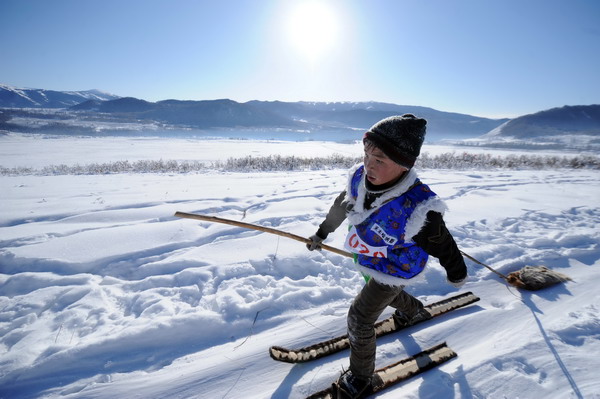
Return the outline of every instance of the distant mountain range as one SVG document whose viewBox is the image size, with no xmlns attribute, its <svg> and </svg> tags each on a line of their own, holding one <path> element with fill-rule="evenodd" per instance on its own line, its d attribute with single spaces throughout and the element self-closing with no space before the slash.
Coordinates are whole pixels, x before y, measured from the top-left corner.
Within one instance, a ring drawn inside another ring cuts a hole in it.
<svg viewBox="0 0 600 399">
<path fill-rule="evenodd" d="M 508 121 L 480 137 L 466 140 L 465 144 L 512 148 L 516 147 L 560 149 L 580 149 L 594 151 L 600 150 L 600 105 L 589 105 L 585 106 L 565 106 L 542 111 L 532 114 L 525 115 Z"/>
<path fill-rule="evenodd" d="M 0 108 L 64 108 L 72 106 L 88 100 L 97 100 L 101 101 L 112 100 L 119 98 L 118 96 L 96 90 L 80 91 L 74 92 L 37 89 L 19 88 L 0 84 Z"/>
<path fill-rule="evenodd" d="M 544 136 L 554 136 L 566 134 L 591 135 L 600 136 L 600 105 L 591 105 L 587 106 L 567 106 L 541 111 L 537 113 L 522 116 L 508 121 L 484 136 L 490 138 L 499 136 L 508 137 L 513 137 L 518 139 L 539 137 Z"/>
<path fill-rule="evenodd" d="M 153 103 L 133 98 L 121 98 L 116 100 L 106 101 L 90 100 L 72 107 L 71 110 L 109 114 L 113 117 L 156 121 L 164 124 L 184 126 L 201 129 L 222 128 L 280 128 L 304 131 L 323 130 L 349 130 L 364 131 L 378 121 L 388 116 L 407 113 L 414 113 L 428 120 L 428 134 L 441 134 L 456 137 L 471 137 L 483 134 L 507 121 L 509 119 L 489 119 L 454 113 L 444 112 L 425 107 L 407 106 L 373 102 L 342 103 L 306 102 L 253 101 L 241 103 L 230 100 L 192 101 L 167 100 Z"/>
<path fill-rule="evenodd" d="M 284 131 L 303 140 L 316 132 L 336 132 L 338 138 L 355 139 L 376 122 L 388 116 L 407 113 L 413 113 L 428 120 L 427 138 L 430 142 L 446 139 L 458 142 L 469 138 L 465 143 L 475 145 L 499 145 L 508 146 L 512 143 L 525 141 L 563 143 L 562 135 L 600 137 L 600 105 L 578 106 L 566 106 L 512 119 L 491 119 L 456 113 L 445 112 L 425 107 L 373 102 L 310 102 L 250 101 L 242 104 L 228 99 L 218 100 L 192 101 L 170 100 L 152 102 L 130 97 L 121 97 L 95 90 L 76 92 L 63 92 L 38 89 L 21 89 L 0 84 L 0 130 L 20 132 L 32 132 L 62 134 L 154 134 L 169 135 L 224 130 L 229 136 L 233 130 L 243 136 L 249 132 L 264 131 Z"/>
<path fill-rule="evenodd" d="M 130 97 L 119 97 L 94 90 L 82 92 L 60 92 L 37 89 L 23 89 L 0 85 L 0 108 L 4 108 L 0 117 L 0 128 L 7 131 L 73 134 L 121 134 L 134 133 L 138 134 L 188 130 L 271 130 L 275 129 L 302 134 L 318 132 L 337 132 L 339 137 L 355 138 L 379 120 L 392 115 L 413 113 L 428 120 L 428 140 L 438 140 L 445 138 L 468 138 L 482 135 L 504 123 L 509 119 L 491 119 L 456 113 L 445 112 L 426 107 L 408 106 L 374 102 L 310 102 L 250 101 L 242 104 L 228 99 L 218 100 L 194 101 L 169 100 L 152 102 Z"/>
</svg>

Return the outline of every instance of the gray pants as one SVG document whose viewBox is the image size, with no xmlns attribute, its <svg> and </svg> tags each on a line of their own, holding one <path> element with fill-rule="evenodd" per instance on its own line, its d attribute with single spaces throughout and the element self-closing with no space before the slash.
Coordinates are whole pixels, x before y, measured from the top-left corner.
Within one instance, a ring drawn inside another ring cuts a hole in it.
<svg viewBox="0 0 600 399">
<path fill-rule="evenodd" d="M 388 305 L 403 312 L 409 317 L 414 316 L 423 306 L 422 302 L 404 291 L 403 286 L 395 287 L 378 283 L 372 277 L 356 297 L 348 312 L 348 333 L 350 341 L 350 370 L 356 377 L 367 379 L 372 377 L 375 367 L 376 343 L 374 324 Z"/>
</svg>

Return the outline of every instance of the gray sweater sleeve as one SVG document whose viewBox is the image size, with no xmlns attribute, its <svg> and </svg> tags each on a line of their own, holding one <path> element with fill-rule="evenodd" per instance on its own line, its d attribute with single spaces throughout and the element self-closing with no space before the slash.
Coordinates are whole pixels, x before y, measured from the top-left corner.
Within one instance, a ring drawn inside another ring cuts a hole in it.
<svg viewBox="0 0 600 399">
<path fill-rule="evenodd" d="M 328 213 L 324 221 L 320 225 L 318 230 L 316 234 L 321 238 L 326 239 L 328 235 L 333 232 L 343 223 L 346 218 L 346 215 L 349 209 L 349 204 L 346 198 L 346 191 L 342 191 L 335 200 Z"/>
</svg>

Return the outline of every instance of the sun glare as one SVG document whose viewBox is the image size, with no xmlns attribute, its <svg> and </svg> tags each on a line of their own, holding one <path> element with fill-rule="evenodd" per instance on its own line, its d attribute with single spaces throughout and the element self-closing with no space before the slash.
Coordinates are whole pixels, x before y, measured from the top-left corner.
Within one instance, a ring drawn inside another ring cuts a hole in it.
<svg viewBox="0 0 600 399">
<path fill-rule="evenodd" d="M 287 27 L 291 42 L 294 47 L 309 63 L 313 64 L 323 57 L 326 52 L 335 44 L 338 33 L 338 27 L 337 16 L 327 2 L 314 0 L 301 2 L 296 8 L 292 10 Z"/>
</svg>

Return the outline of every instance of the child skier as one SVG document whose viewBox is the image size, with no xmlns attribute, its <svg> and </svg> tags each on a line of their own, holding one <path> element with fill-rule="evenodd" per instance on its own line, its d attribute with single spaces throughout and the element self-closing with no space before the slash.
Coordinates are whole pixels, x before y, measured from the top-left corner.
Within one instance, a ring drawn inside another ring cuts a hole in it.
<svg viewBox="0 0 600 399">
<path fill-rule="evenodd" d="M 437 258 L 446 271 L 448 282 L 458 287 L 462 285 L 467 275 L 465 263 L 453 238 L 447 229 L 442 218 L 446 205 L 428 186 L 420 182 L 413 166 L 420 153 L 426 131 L 426 121 L 411 114 L 385 118 L 372 126 L 364 136 L 364 163 L 355 167 L 350 171 L 347 189 L 338 196 L 325 219 L 307 246 L 309 250 L 315 250 L 327 236 L 338 228 L 347 217 L 351 225 L 344 247 L 354 253 L 358 269 L 366 276 L 367 282 L 350 307 L 347 318 L 351 352 L 349 370 L 340 377 L 337 386 L 342 397 L 359 398 L 372 386 L 377 386 L 378 382 L 373 380 L 375 365 L 376 343 L 374 324 L 387 306 L 395 308 L 394 318 L 396 323 L 409 325 L 420 319 L 430 317 L 420 300 L 402 290 L 424 270 L 429 254 Z"/>
</svg>

